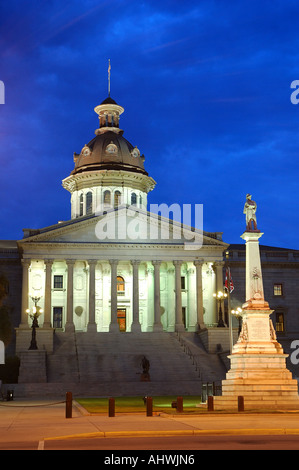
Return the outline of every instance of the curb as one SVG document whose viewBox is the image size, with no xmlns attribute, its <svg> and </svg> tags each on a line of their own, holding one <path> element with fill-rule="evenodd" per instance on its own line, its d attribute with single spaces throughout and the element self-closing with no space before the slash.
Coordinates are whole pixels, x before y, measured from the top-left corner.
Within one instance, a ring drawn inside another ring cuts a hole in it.
<svg viewBox="0 0 299 470">
<path fill-rule="evenodd" d="M 299 435 L 299 429 L 288 429 L 284 428 L 270 429 L 258 429 L 250 428 L 248 429 L 228 429 L 190 430 L 149 431 L 123 431 L 99 432 L 76 434 L 62 436 L 48 437 L 44 439 L 44 441 L 57 440 L 80 439 L 99 438 L 143 437 L 192 436 L 219 435 Z"/>
</svg>

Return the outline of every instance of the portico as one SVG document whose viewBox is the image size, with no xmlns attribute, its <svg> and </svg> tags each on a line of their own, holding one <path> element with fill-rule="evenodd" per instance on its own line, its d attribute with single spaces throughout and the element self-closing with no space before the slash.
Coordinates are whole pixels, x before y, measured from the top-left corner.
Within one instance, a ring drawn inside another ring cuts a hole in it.
<svg viewBox="0 0 299 470">
<path fill-rule="evenodd" d="M 79 259 L 48 259 L 23 259 L 22 321 L 19 329 L 25 329 L 32 326 L 25 311 L 33 305 L 32 297 L 40 297 L 39 306 L 44 310 L 39 320 L 40 328 L 53 328 L 68 332 L 73 331 L 106 332 L 119 330 L 117 311 L 121 309 L 125 310 L 126 325 L 125 332 L 172 331 L 196 331 L 205 327 L 205 322 L 209 324 L 217 323 L 217 310 L 215 301 L 211 304 L 212 294 L 219 283 L 223 283 L 223 279 L 218 279 L 216 275 L 222 276 L 222 271 L 212 269 L 215 263 L 201 259 L 160 260 L 152 259 L 124 259 L 119 258 Z M 118 277 L 123 280 L 121 289 L 118 288 Z"/>
</svg>

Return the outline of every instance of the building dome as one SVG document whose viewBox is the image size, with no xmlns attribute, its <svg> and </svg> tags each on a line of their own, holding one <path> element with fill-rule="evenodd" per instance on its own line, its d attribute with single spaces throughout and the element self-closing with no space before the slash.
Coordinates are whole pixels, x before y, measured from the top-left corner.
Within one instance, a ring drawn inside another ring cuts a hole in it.
<svg viewBox="0 0 299 470">
<path fill-rule="evenodd" d="M 75 167 L 71 174 L 75 174 L 93 170 L 122 170 L 131 171 L 139 173 L 147 174 L 144 168 L 144 157 L 136 146 L 135 147 L 122 136 L 122 132 L 117 133 L 111 130 L 107 130 L 107 131 L 98 135 L 94 138 L 86 145 L 82 149 L 80 154 L 74 154 Z"/>
<path fill-rule="evenodd" d="M 72 218 L 83 216 L 96 212 L 104 205 L 110 205 L 115 208 L 122 204 L 131 205 L 147 210 L 147 195 L 155 186 L 155 182 L 144 169 L 144 158 L 139 149 L 123 137 L 123 131 L 119 127 L 119 117 L 124 112 L 124 108 L 118 105 L 109 95 L 102 103 L 94 108 L 99 117 L 99 128 L 95 130 L 96 136 L 87 144 L 83 147 L 80 153 L 74 153 L 74 168 L 70 175 L 62 181 L 63 187 L 71 193 Z"/>
</svg>

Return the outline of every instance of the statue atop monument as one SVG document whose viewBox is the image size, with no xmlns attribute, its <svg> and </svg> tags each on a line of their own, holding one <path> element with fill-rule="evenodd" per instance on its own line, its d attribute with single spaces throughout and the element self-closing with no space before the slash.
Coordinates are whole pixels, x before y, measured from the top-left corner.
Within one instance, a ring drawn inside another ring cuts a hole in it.
<svg viewBox="0 0 299 470">
<path fill-rule="evenodd" d="M 247 194 L 246 197 L 246 201 L 244 207 L 243 213 L 246 214 L 246 231 L 257 231 L 257 227 L 256 214 L 257 205 L 256 202 L 251 199 L 253 195 Z"/>
</svg>

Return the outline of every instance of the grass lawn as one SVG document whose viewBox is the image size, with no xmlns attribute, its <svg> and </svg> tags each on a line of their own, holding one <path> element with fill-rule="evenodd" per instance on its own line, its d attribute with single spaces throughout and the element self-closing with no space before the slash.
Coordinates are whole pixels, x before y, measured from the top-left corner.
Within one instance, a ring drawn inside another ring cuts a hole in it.
<svg viewBox="0 0 299 470">
<path fill-rule="evenodd" d="M 115 412 L 118 413 L 145 412 L 146 408 L 143 397 L 115 397 Z M 90 413 L 108 413 L 108 398 L 76 398 L 76 401 Z M 153 396 L 153 411 L 155 412 L 159 411 L 169 413 L 176 413 L 176 409 L 172 407 L 172 402 L 177 400 L 177 396 Z M 200 410 L 195 406 L 201 402 L 201 396 L 183 396 L 184 412 L 189 412 L 191 413 Z"/>
</svg>

